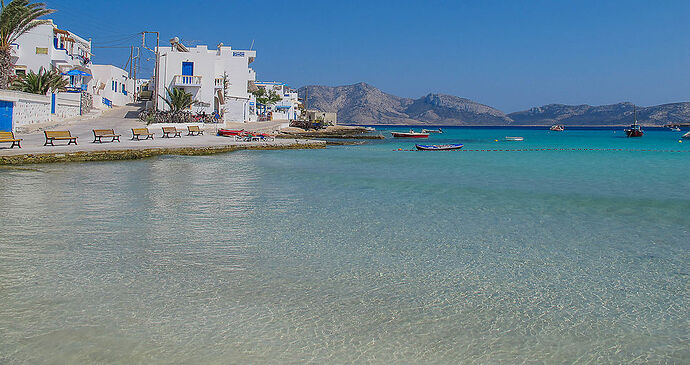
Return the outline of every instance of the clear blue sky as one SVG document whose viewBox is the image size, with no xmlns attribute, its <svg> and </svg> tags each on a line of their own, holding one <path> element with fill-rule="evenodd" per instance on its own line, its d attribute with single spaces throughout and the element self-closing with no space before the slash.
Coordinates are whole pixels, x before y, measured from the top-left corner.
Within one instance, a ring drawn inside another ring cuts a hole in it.
<svg viewBox="0 0 690 365">
<path fill-rule="evenodd" d="M 124 47 L 140 45 L 140 39 L 134 34 L 143 30 L 161 31 L 162 45 L 177 34 L 186 44 L 207 44 L 214 47 L 220 42 L 238 48 L 249 48 L 253 41 L 258 57 L 252 66 L 262 81 L 284 81 L 294 87 L 311 84 L 340 85 L 365 81 L 387 92 L 406 97 L 418 97 L 430 92 L 441 92 L 469 98 L 509 112 L 549 103 L 600 104 L 630 101 L 640 105 L 649 105 L 690 100 L 690 1 L 465 1 L 300 1 L 188 1 L 131 0 L 109 1 L 46 0 L 49 7 L 59 10 L 53 17 L 59 25 L 93 41 L 96 62 L 124 66 L 129 56 L 129 48 L 98 48 L 103 46 Z"/>
</svg>

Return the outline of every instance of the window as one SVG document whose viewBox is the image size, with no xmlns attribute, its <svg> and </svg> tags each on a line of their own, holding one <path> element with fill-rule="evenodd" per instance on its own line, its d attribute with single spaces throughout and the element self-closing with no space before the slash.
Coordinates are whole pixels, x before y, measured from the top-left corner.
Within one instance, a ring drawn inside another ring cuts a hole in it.
<svg viewBox="0 0 690 365">
<path fill-rule="evenodd" d="M 192 76 L 193 74 L 193 70 L 194 66 L 193 62 L 182 62 L 182 75 L 185 76 Z"/>
<path fill-rule="evenodd" d="M 22 69 L 18 69 L 14 71 L 17 76 L 22 76 L 26 75 L 26 70 Z"/>
<path fill-rule="evenodd" d="M 36 54 L 48 54 L 48 48 L 38 47 L 36 47 Z"/>
</svg>

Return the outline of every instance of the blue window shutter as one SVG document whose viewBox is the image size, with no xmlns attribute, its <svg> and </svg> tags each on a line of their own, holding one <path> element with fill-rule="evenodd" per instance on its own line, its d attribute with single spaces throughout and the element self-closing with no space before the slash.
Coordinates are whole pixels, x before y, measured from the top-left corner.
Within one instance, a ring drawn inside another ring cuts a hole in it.
<svg viewBox="0 0 690 365">
<path fill-rule="evenodd" d="M 182 75 L 187 76 L 192 76 L 193 74 L 193 62 L 182 62 Z"/>
</svg>

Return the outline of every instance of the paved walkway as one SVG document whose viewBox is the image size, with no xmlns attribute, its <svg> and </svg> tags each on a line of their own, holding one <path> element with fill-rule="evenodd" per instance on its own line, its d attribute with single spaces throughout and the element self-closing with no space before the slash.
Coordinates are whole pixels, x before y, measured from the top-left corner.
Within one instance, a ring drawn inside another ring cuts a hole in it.
<svg viewBox="0 0 690 365">
<path fill-rule="evenodd" d="M 95 118 L 90 117 L 65 123 L 59 126 L 51 125 L 47 130 L 70 130 L 73 136 L 78 136 L 78 145 L 67 145 L 67 141 L 56 141 L 54 146 L 43 146 L 45 139 L 42 129 L 36 129 L 32 132 L 27 134 L 18 134 L 17 137 L 23 139 L 21 148 L 9 148 L 9 143 L 0 144 L 0 156 L 8 156 L 26 154 L 65 153 L 85 151 L 123 150 L 161 148 L 210 147 L 217 147 L 239 145 L 247 146 L 258 145 L 271 145 L 280 146 L 304 143 L 308 141 L 293 139 L 277 139 L 272 142 L 235 142 L 232 138 L 216 136 L 216 128 L 222 128 L 223 124 L 205 127 L 205 133 L 201 136 L 188 136 L 182 132 L 182 138 L 161 138 L 162 133 L 160 128 L 150 128 L 151 132 L 155 133 L 154 140 L 131 141 L 131 128 L 139 128 L 147 126 L 137 118 L 139 106 L 130 105 L 110 110 Z M 277 130 L 282 122 L 256 122 L 254 123 L 235 123 L 227 126 L 234 129 L 243 129 L 256 132 L 273 132 Z M 93 143 L 93 136 L 92 129 L 114 129 L 116 134 L 121 134 L 121 142 Z"/>
</svg>

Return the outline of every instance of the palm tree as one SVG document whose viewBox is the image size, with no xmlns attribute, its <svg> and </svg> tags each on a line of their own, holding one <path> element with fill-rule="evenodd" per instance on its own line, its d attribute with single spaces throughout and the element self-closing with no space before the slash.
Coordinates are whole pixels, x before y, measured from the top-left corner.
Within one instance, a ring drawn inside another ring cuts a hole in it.
<svg viewBox="0 0 690 365">
<path fill-rule="evenodd" d="M 166 87 L 166 90 L 168 95 L 168 99 L 166 99 L 161 96 L 168 106 L 170 107 L 171 111 L 176 112 L 190 108 L 196 102 L 192 99 L 193 95 L 180 88 L 173 88 L 172 90 Z"/>
<path fill-rule="evenodd" d="M 1 11 L 0 14 L 0 89 L 6 89 L 10 85 L 10 81 L 13 76 L 13 70 L 14 66 L 11 57 L 11 46 L 21 35 L 37 26 L 48 22 L 48 20 L 39 20 L 40 17 L 54 13 L 55 10 L 45 8 L 45 3 L 30 3 L 29 0 L 13 0 L 5 6 L 4 0 L 0 0 Z"/>
<path fill-rule="evenodd" d="M 64 90 L 68 84 L 68 80 L 62 76 L 57 70 L 46 71 L 42 66 L 37 75 L 32 70 L 26 75 L 15 80 L 12 85 L 13 89 L 31 93 L 44 95 L 48 93 L 48 91 L 55 92 Z"/>
</svg>

